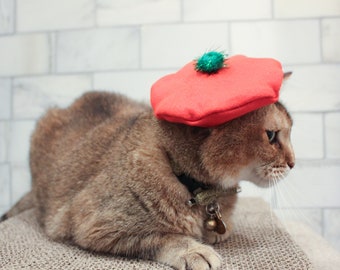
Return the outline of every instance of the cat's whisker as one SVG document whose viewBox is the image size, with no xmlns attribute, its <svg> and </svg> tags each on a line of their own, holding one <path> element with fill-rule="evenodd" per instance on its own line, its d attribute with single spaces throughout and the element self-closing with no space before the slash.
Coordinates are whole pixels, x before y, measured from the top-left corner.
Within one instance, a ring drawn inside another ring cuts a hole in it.
<svg viewBox="0 0 340 270">
<path fill-rule="evenodd" d="M 284 191 L 288 194 L 287 196 L 289 199 L 288 206 L 285 210 L 289 211 L 288 215 L 291 219 L 296 220 L 302 221 L 303 222 L 311 227 L 314 227 L 313 222 L 310 217 L 308 217 L 304 211 L 300 209 L 296 208 L 296 206 L 305 204 L 306 203 L 300 200 L 303 200 L 300 193 L 296 188 L 291 182 L 287 181 L 282 186 Z M 296 199 L 299 198 L 299 201 Z"/>
</svg>

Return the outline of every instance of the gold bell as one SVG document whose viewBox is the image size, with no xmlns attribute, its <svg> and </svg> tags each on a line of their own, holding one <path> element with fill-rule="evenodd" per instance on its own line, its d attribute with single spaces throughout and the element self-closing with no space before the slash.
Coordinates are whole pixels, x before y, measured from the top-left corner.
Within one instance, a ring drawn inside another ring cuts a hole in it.
<svg viewBox="0 0 340 270">
<path fill-rule="evenodd" d="M 215 219 L 209 219 L 205 221 L 205 228 L 210 231 L 214 231 L 217 225 L 217 223 Z"/>
</svg>

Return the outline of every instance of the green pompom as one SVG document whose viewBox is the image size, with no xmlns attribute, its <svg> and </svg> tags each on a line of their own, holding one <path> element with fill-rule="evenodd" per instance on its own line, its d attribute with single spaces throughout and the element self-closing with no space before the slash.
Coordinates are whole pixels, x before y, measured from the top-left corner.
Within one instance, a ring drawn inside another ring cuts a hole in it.
<svg viewBox="0 0 340 270">
<path fill-rule="evenodd" d="M 225 54 L 224 54 L 220 52 L 212 51 L 204 54 L 198 59 L 195 66 L 195 70 L 196 70 L 203 73 L 211 74 L 216 73 L 222 68 L 226 65 L 224 64 L 225 58 Z"/>
</svg>

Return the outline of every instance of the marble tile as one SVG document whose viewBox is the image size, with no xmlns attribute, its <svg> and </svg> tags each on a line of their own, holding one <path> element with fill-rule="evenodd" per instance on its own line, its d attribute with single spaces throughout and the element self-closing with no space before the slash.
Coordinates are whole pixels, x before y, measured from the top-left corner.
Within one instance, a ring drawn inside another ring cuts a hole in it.
<svg viewBox="0 0 340 270">
<path fill-rule="evenodd" d="M 200 56 L 205 52 L 211 50 L 219 50 L 228 52 L 228 23 L 213 23 L 209 24 L 190 24 L 164 25 L 146 26 L 142 27 L 142 68 L 157 68 L 168 69 L 181 67 L 190 61 Z"/>
<path fill-rule="evenodd" d="M 233 54 L 243 54 L 255 57 L 271 57 L 276 58 L 284 64 L 318 63 L 321 59 L 320 50 L 320 29 L 318 20 L 299 20 L 290 21 L 286 20 L 284 21 L 263 21 L 248 23 L 250 22 L 236 22 L 231 24 L 231 50 Z"/>
<path fill-rule="evenodd" d="M 0 121 L 0 163 L 2 163 L 7 162 L 8 154 L 9 136 L 9 123 L 6 121 Z"/>
<path fill-rule="evenodd" d="M 26 164 L 20 163 L 15 163 L 11 165 L 12 175 L 12 198 L 11 205 L 13 205 L 26 193 L 31 190 L 31 178 L 29 168 Z"/>
<path fill-rule="evenodd" d="M 17 12 L 16 16 L 17 20 L 17 31 L 21 32 L 24 31 L 40 31 L 60 29 L 81 28 L 94 26 L 95 22 L 95 16 L 94 12 L 95 6 L 95 1 L 91 0 L 57 0 L 59 1 L 51 0 L 16 0 L 16 6 Z"/>
<path fill-rule="evenodd" d="M 325 209 L 324 212 L 324 236 L 336 249 L 340 251 L 340 209 Z"/>
<path fill-rule="evenodd" d="M 292 143 L 295 153 L 296 159 L 322 159 L 324 156 L 324 148 L 323 144 L 324 140 L 323 131 L 323 123 L 322 114 L 321 114 L 296 113 L 292 115 L 294 123 L 293 125 L 291 137 Z"/>
<path fill-rule="evenodd" d="M 336 16 L 340 16 L 340 6 L 338 0 L 324 0 L 320 1 L 300 0 L 274 0 L 274 13 L 276 18 L 300 18 L 317 17 Z"/>
<path fill-rule="evenodd" d="M 106 90 L 123 94 L 128 96 L 136 100 L 145 102 L 149 104 L 150 96 L 150 91 L 152 84 L 162 77 L 170 73 L 172 73 L 175 71 L 166 70 L 168 71 L 133 71 L 121 72 L 99 73 L 94 74 L 94 89 L 99 90 Z"/>
<path fill-rule="evenodd" d="M 100 29 L 63 32 L 57 34 L 56 54 L 57 52 L 56 70 L 63 73 L 67 72 L 90 71 L 99 71 L 123 69 L 133 69 L 139 67 L 139 30 L 135 28 L 115 28 L 111 29 L 105 28 Z"/>
<path fill-rule="evenodd" d="M 39 74 L 48 72 L 49 68 L 49 47 L 48 42 L 47 35 L 43 34 L 33 34 L 29 35 L 22 35 L 8 36 L 0 37 L 0 76 L 15 76 L 22 75 Z"/>
<path fill-rule="evenodd" d="M 340 164 L 336 162 L 314 161 L 304 162 L 297 160 L 296 165 L 287 177 L 276 186 L 276 197 L 279 198 L 279 208 L 312 208 L 335 207 L 340 207 L 340 195 L 339 197 L 340 184 L 339 180 L 340 174 Z"/>
<path fill-rule="evenodd" d="M 338 113 L 332 113 L 326 114 L 325 119 L 325 126 L 326 132 L 325 130 L 326 138 L 326 153 L 327 158 L 340 158 L 340 145 L 339 141 L 340 135 L 340 112 L 336 112 Z"/>
<path fill-rule="evenodd" d="M 285 82 L 280 94 L 280 98 L 288 107 L 291 111 L 298 112 L 315 112 L 334 111 L 340 109 L 340 93 L 339 89 L 340 81 L 340 65 L 308 65 L 304 66 L 287 66 L 283 69 L 293 71 L 292 76 Z"/>
<path fill-rule="evenodd" d="M 15 18 L 14 11 L 14 1 L 12 0 L 0 0 L 0 34 L 5 34 L 12 33 L 14 30 L 14 22 Z"/>
<path fill-rule="evenodd" d="M 30 137 L 33 130 L 35 126 L 35 121 L 29 120 L 25 121 L 12 121 L 10 125 L 10 132 L 9 155 L 9 162 L 19 162 L 23 163 L 28 162 L 30 142 Z"/>
<path fill-rule="evenodd" d="M 54 106 L 65 107 L 86 91 L 90 91 L 92 87 L 91 76 L 87 75 L 66 75 L 62 76 L 50 76 L 28 77 L 23 77 L 15 79 L 13 83 L 13 113 L 15 119 L 35 119 L 39 117 L 50 107 Z"/>
<path fill-rule="evenodd" d="M 325 61 L 334 62 L 339 62 L 340 60 L 340 50 L 339 46 L 340 42 L 340 18 L 335 18 L 333 19 L 326 19 L 322 20 L 322 49 L 323 57 Z M 338 6 L 340 11 L 340 5 L 338 1 Z"/>
<path fill-rule="evenodd" d="M 9 119 L 11 116 L 11 84 L 10 79 L 0 79 L 0 119 Z"/>
<path fill-rule="evenodd" d="M 97 3 L 96 13 L 97 23 L 99 26 L 116 25 L 124 25 L 153 23 L 176 22 L 180 21 L 181 11 L 181 0 L 160 0 L 156 1 L 152 0 L 117 0 L 113 1 L 109 0 L 98 0 Z"/>
<path fill-rule="evenodd" d="M 198 22 L 205 21 L 218 21 L 241 20 L 263 19 L 267 19 L 271 18 L 271 10 L 272 8 L 270 0 L 259 0 L 255 1 L 251 0 L 240 0 L 236 1 L 230 0 L 212 0 L 208 1 L 202 0 L 183 0 L 184 20 L 187 21 L 194 21 Z"/>
<path fill-rule="evenodd" d="M 5 164 L 0 164 L 0 206 L 8 206 L 10 203 L 10 169 L 9 165 Z"/>
</svg>

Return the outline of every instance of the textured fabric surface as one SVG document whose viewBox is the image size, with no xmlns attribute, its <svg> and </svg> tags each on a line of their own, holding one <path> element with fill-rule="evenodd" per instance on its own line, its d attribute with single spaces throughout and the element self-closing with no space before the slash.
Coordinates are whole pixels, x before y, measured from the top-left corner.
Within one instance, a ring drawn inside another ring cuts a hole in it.
<svg viewBox="0 0 340 270">
<path fill-rule="evenodd" d="M 53 242 L 46 238 L 36 221 L 33 210 L 29 210 L 0 224 L 0 269 L 6 270 L 13 269 L 134 269 L 142 270 L 151 269 L 173 269 L 167 266 L 154 262 L 114 257 L 110 255 L 96 254 L 66 244 Z M 263 201 L 256 199 L 240 199 L 235 213 L 234 232 L 227 242 L 215 245 L 215 249 L 223 256 L 223 269 L 264 269 L 313 269 L 310 262 L 304 253 L 283 228 L 269 210 L 267 205 Z"/>
<path fill-rule="evenodd" d="M 266 105 L 276 102 L 279 96 L 279 92 L 283 78 L 283 73 L 281 65 L 278 61 L 268 58 L 251 58 L 240 55 L 229 57 L 225 62 L 227 67 L 220 69 L 216 74 L 207 74 L 199 72 L 195 70 L 195 61 L 190 62 L 177 72 L 166 76 L 155 82 L 151 89 L 151 103 L 156 117 L 172 122 L 181 123 L 194 126 L 209 127 L 220 125 Z"/>
</svg>

